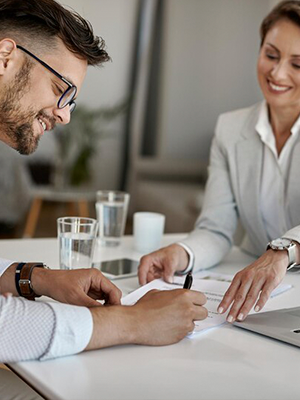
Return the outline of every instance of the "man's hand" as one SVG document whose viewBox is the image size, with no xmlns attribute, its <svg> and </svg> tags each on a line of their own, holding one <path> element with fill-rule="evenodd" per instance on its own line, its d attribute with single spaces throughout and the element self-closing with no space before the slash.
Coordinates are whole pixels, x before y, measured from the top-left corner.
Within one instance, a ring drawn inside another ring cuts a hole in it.
<svg viewBox="0 0 300 400">
<path fill-rule="evenodd" d="M 237 320 L 244 320 L 255 304 L 255 311 L 260 311 L 264 306 L 270 296 L 272 291 L 279 285 L 285 275 L 288 264 L 288 255 L 286 251 L 275 251 L 270 249 L 254 262 L 244 269 L 236 274 L 230 286 L 226 292 L 219 306 L 218 311 L 222 313 L 226 312 L 230 305 L 232 305 L 227 318 L 228 323 Z"/>
<path fill-rule="evenodd" d="M 165 345 L 176 343 L 183 338 L 194 329 L 194 321 L 199 320 L 204 320 L 207 316 L 207 310 L 203 306 L 206 301 L 205 295 L 197 291 L 180 289 L 165 291 L 152 290 L 145 295 L 133 306 L 120 306 L 96 308 L 91 309 L 94 323 L 94 328 L 91 340 L 86 350 L 111 346 L 121 344 Z"/>
<path fill-rule="evenodd" d="M 34 268 L 32 275 L 32 282 L 33 288 L 36 294 L 49 296 L 58 301 L 70 304 L 91 307 L 102 305 L 95 300 L 105 300 L 105 304 L 112 305 L 116 305 L 120 304 L 121 295 L 122 295 L 121 291 L 108 279 L 98 270 L 94 268 L 89 269 L 67 270 L 49 270 L 38 268 Z"/>
<path fill-rule="evenodd" d="M 202 320 L 206 318 L 208 314 L 207 309 L 202 306 L 206 303 L 206 296 L 202 293 L 191 290 L 177 289 L 169 291 L 161 291 L 153 290 L 149 292 L 138 301 L 134 306 L 137 318 L 139 322 L 136 327 L 137 329 L 137 343 L 148 345 L 165 345 L 175 343 L 183 338 L 194 329 L 194 321 L 198 320 Z"/>
<path fill-rule="evenodd" d="M 189 258 L 188 254 L 183 247 L 177 244 L 173 244 L 159 250 L 149 254 L 142 257 L 140 263 L 138 270 L 139 283 L 142 285 L 146 284 L 146 283 L 158 278 L 163 278 L 167 282 L 172 283 L 173 279 L 173 276 L 176 271 L 183 271 L 188 266 Z"/>
</svg>

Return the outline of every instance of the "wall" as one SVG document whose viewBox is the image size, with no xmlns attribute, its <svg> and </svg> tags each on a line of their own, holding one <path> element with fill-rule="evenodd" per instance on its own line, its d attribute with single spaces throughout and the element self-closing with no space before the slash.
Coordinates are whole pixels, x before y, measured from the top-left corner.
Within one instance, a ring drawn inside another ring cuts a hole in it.
<svg viewBox="0 0 300 400">
<path fill-rule="evenodd" d="M 158 154 L 160 158 L 207 159 L 212 135 L 217 118 L 221 112 L 249 105 L 262 98 L 256 80 L 256 57 L 259 47 L 259 38 L 258 31 L 261 20 L 278 1 L 268 0 L 166 0 L 167 15 L 163 43 L 161 91 L 158 101 L 160 111 L 158 128 L 159 140 Z M 130 72 L 133 39 L 135 26 L 136 8 L 140 0 L 66 0 L 61 2 L 73 8 L 91 21 L 96 33 L 106 39 L 107 49 L 114 62 L 105 64 L 102 68 L 89 68 L 85 84 L 77 102 L 93 107 L 112 106 L 127 97 L 128 79 Z M 116 188 L 119 182 L 123 135 L 122 120 L 111 127 L 115 133 L 100 142 L 97 156 L 93 163 L 95 186 L 99 188 Z M 31 158 L 53 159 L 55 152 L 55 141 L 49 133 L 43 137 L 39 150 Z"/>
<path fill-rule="evenodd" d="M 159 135 L 160 141 L 158 153 L 161 158 L 207 159 L 210 143 L 217 118 L 220 113 L 234 109 L 247 106 L 261 99 L 261 95 L 256 79 L 256 61 L 259 48 L 259 27 L 263 18 L 268 12 L 271 6 L 267 0 L 208 0 L 185 0 L 168 0 L 164 42 L 163 69 L 161 83 Z"/>
</svg>

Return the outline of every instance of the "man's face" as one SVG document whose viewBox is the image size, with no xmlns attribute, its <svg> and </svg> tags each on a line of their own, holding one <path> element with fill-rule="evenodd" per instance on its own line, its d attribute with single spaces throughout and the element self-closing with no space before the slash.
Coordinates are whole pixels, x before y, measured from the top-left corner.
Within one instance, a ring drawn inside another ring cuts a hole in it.
<svg viewBox="0 0 300 400">
<path fill-rule="evenodd" d="M 49 130 L 53 129 L 56 123 L 67 124 L 70 120 L 69 106 L 62 109 L 57 108 L 57 103 L 62 93 L 67 89 L 67 85 L 61 80 L 35 60 L 28 59 L 20 49 L 14 49 L 18 53 L 15 57 L 20 57 L 22 61 L 15 64 L 14 71 L 10 71 L 2 80 L 0 87 L 0 139 L 2 140 L 22 154 L 30 154 L 36 150 L 39 141 L 45 130 Z M 49 55 L 45 55 L 40 58 L 75 85 L 77 86 L 77 94 L 79 93 L 86 73 L 87 66 L 87 62 L 79 59 L 72 53 L 59 41 L 58 48 Z M 33 50 L 28 48 L 29 51 Z"/>
</svg>

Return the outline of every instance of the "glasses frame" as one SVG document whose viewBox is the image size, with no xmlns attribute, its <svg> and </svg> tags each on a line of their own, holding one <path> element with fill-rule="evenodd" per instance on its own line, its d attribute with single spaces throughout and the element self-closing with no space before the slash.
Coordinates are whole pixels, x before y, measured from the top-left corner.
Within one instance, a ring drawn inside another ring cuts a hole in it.
<svg viewBox="0 0 300 400">
<path fill-rule="evenodd" d="M 70 82 L 63 76 L 42 60 L 29 51 L 23 47 L 19 45 L 16 45 L 16 47 L 24 52 L 28 55 L 30 56 L 40 63 L 40 64 L 51 72 L 57 77 L 65 83 L 68 87 L 62 94 L 59 99 L 57 103 L 57 108 L 62 109 L 69 105 L 70 107 L 70 113 L 71 113 L 75 110 L 76 104 L 74 100 L 73 100 L 76 95 L 77 91 L 77 89 L 76 85 L 75 85 Z M 65 105 L 61 106 L 61 102 L 62 102 L 64 96 L 73 88 L 75 88 L 74 93 L 72 97 Z"/>
</svg>

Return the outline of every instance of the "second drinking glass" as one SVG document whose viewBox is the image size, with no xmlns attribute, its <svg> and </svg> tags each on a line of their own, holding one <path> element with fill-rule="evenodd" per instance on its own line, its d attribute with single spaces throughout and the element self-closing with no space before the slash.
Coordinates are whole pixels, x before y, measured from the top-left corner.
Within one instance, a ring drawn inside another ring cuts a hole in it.
<svg viewBox="0 0 300 400">
<path fill-rule="evenodd" d="M 120 244 L 124 232 L 127 215 L 128 207 L 130 196 L 127 192 L 115 191 L 102 190 L 97 192 L 97 199 L 96 206 L 97 218 L 99 225 L 99 236 L 101 244 L 108 246 L 116 246 Z"/>
</svg>

